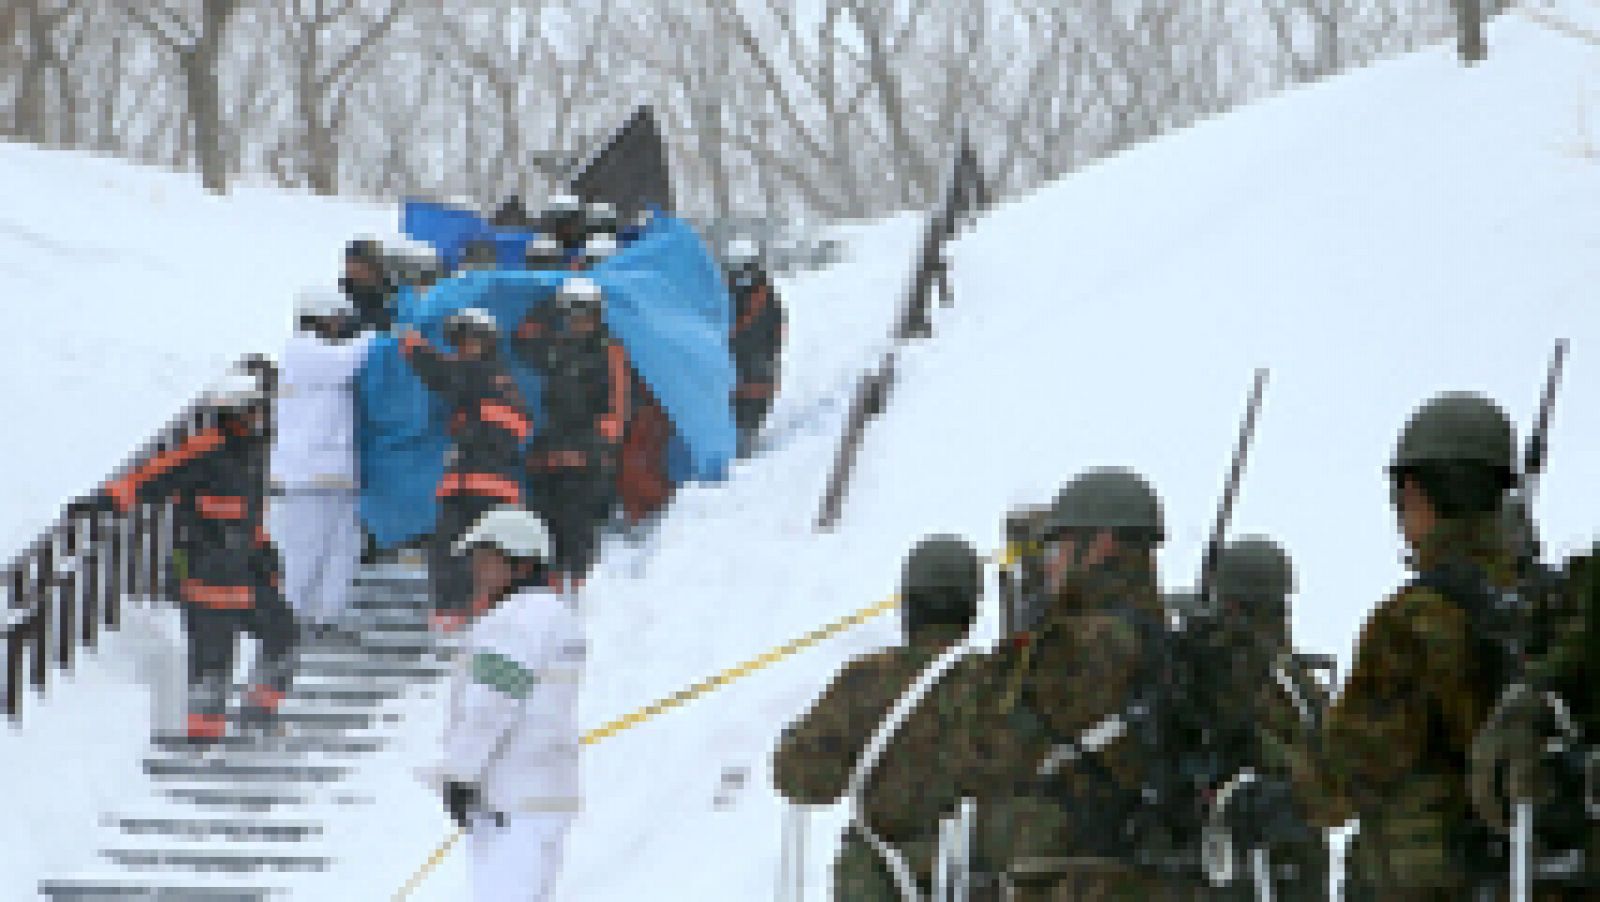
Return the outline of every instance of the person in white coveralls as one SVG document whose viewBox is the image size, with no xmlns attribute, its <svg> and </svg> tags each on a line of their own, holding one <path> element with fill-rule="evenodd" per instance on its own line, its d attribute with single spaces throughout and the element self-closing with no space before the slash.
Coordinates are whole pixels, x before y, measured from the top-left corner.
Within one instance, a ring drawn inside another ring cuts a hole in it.
<svg viewBox="0 0 1600 902">
<path fill-rule="evenodd" d="M 455 554 L 470 554 L 475 608 L 484 611 L 465 635 L 451 684 L 441 758 L 428 774 L 452 819 L 470 835 L 473 898 L 487 902 L 542 902 L 550 897 L 560 868 L 566 836 L 580 806 L 579 759 L 580 736 L 576 712 L 586 644 L 572 597 L 547 588 L 551 541 L 543 521 L 520 507 L 507 505 L 488 511 L 454 547 Z"/>
<path fill-rule="evenodd" d="M 284 593 L 307 632 L 320 639 L 336 633 L 343 625 L 363 539 L 358 511 L 359 474 L 355 442 L 355 379 L 367 353 L 372 333 L 354 334 L 355 314 L 348 298 L 334 286 L 303 289 L 296 300 L 296 331 L 288 341 L 279 363 L 279 386 L 274 409 L 275 432 L 270 464 L 273 483 L 271 530 L 283 559 Z"/>
</svg>

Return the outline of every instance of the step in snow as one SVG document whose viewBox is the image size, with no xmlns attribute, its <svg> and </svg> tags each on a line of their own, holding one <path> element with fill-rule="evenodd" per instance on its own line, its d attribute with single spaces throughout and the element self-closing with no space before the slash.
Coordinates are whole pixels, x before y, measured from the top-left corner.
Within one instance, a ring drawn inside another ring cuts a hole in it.
<svg viewBox="0 0 1600 902">
<path fill-rule="evenodd" d="M 283 873 L 304 873 L 327 871 L 333 860 L 326 855 L 286 854 L 279 844 L 240 844 L 223 849 L 177 848 L 115 848 L 102 850 L 100 855 L 104 860 L 133 871 L 178 870 L 194 874 L 227 873 L 232 874 Z"/>
<path fill-rule="evenodd" d="M 230 781 L 240 783 L 283 783 L 305 782 L 326 783 L 343 779 L 351 773 L 351 768 L 316 764 L 280 765 L 233 761 L 226 757 L 217 759 L 147 758 L 144 762 L 144 771 L 156 779 L 196 781 Z"/>
<path fill-rule="evenodd" d="M 340 736 L 294 735 L 267 737 L 227 737 L 217 743 L 214 749 L 199 753 L 184 737 L 159 737 L 152 742 L 156 750 L 175 756 L 193 756 L 212 757 L 221 755 L 254 754 L 269 756 L 322 754 L 331 756 L 368 754 L 381 750 L 390 741 L 385 737 L 364 734 L 358 737 Z"/>
<path fill-rule="evenodd" d="M 386 678 L 396 678 L 419 682 L 429 682 L 448 673 L 449 669 L 447 665 L 418 662 L 410 664 L 371 661 L 361 656 L 339 655 L 319 655 L 308 661 L 302 661 L 300 675 L 310 677 L 341 677 L 363 679 Z"/>
<path fill-rule="evenodd" d="M 47 880 L 40 884 L 40 895 L 52 902 L 97 902 L 101 900 L 122 900 L 144 902 L 264 902 L 285 897 L 283 888 L 263 885 L 260 878 L 254 875 L 230 881 L 222 875 L 185 879 L 180 875 L 172 875 L 163 879 L 117 873 L 87 875 Z"/>
<path fill-rule="evenodd" d="M 402 694 L 402 688 L 397 685 L 391 688 L 351 687 L 338 687 L 330 688 L 324 685 L 297 686 L 288 693 L 283 702 L 284 709 L 296 704 L 334 707 L 361 706 L 378 707 Z"/>
<path fill-rule="evenodd" d="M 176 814 L 170 810 L 164 813 L 127 814 L 108 817 L 106 824 L 126 837 L 142 837 L 161 838 L 181 842 L 206 842 L 213 841 L 275 843 L 297 843 L 319 838 L 324 834 L 324 827 L 317 821 L 301 819 L 197 816 Z"/>
</svg>

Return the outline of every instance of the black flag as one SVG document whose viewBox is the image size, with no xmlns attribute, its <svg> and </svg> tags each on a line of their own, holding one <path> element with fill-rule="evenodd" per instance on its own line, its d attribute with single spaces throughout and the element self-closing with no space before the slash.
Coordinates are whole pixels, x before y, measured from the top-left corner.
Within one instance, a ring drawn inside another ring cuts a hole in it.
<svg viewBox="0 0 1600 902">
<path fill-rule="evenodd" d="M 667 153 L 650 106 L 641 106 L 581 167 L 570 185 L 570 191 L 588 202 L 610 202 L 625 217 L 648 207 L 654 207 L 665 213 L 674 212 L 674 204 Z"/>
</svg>

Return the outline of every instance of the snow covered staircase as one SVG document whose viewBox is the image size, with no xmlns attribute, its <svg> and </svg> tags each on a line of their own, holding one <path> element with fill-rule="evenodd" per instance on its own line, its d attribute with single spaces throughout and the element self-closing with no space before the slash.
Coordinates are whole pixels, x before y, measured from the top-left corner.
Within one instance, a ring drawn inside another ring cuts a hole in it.
<svg viewBox="0 0 1600 902">
<path fill-rule="evenodd" d="M 99 869 L 42 882 L 41 898 L 61 902 L 76 900 L 181 900 L 187 902 L 251 902 L 292 897 L 315 887 L 317 876 L 333 865 L 325 821 L 333 806 L 369 804 L 372 800 L 347 784 L 366 759 L 385 748 L 400 716 L 389 703 L 418 685 L 436 682 L 448 671 L 443 648 L 435 644 L 427 626 L 428 597 L 424 572 L 412 566 L 390 565 L 365 569 L 357 580 L 355 599 L 361 630 L 356 643 L 327 642 L 301 647 L 299 675 L 281 710 L 282 735 L 231 738 L 201 753 L 172 738 L 156 738 L 143 764 L 151 785 L 146 807 L 105 815 Z"/>
</svg>

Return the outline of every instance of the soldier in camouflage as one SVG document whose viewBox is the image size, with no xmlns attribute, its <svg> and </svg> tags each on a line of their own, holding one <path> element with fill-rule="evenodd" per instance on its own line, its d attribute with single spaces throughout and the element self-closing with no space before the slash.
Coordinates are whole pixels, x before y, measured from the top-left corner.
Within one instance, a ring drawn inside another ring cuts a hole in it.
<svg viewBox="0 0 1600 902">
<path fill-rule="evenodd" d="M 926 539 L 907 556 L 901 599 L 907 643 L 853 660 L 841 671 L 805 715 L 785 729 L 773 759 L 774 782 L 779 792 L 793 804 L 830 805 L 844 796 L 864 749 L 897 701 L 928 666 L 965 637 L 976 614 L 982 579 L 980 559 L 965 541 L 943 536 Z M 982 654 L 962 658 L 926 695 L 894 735 L 858 801 L 867 828 L 906 859 L 923 894 L 930 889 L 940 818 L 950 814 L 960 801 L 964 775 L 981 772 L 996 755 L 993 735 L 960 727 L 977 716 L 970 708 L 989 694 L 981 686 L 988 671 Z M 892 902 L 901 898 L 884 859 L 853 826 L 834 865 L 832 898 L 840 902 Z"/>
<path fill-rule="evenodd" d="M 1215 794 L 1222 802 L 1212 811 L 1212 822 L 1225 828 L 1240 859 L 1244 850 L 1266 849 L 1273 898 L 1294 901 L 1328 898 L 1327 847 L 1323 833 L 1311 826 L 1289 790 L 1293 763 L 1313 742 L 1328 705 L 1327 692 L 1303 657 L 1294 653 L 1289 630 L 1289 600 L 1295 585 L 1290 557 L 1275 543 L 1262 537 L 1245 537 L 1228 544 L 1218 556 L 1213 586 L 1220 608 L 1212 636 L 1215 650 L 1211 663 L 1225 670 L 1215 687 L 1221 705 L 1240 709 L 1242 729 L 1228 744 L 1229 764 L 1252 777 L 1229 792 Z M 1235 861 L 1235 881 L 1208 894 L 1208 899 L 1255 900 L 1259 888 L 1246 860 Z"/>
<path fill-rule="evenodd" d="M 1144 479 L 1125 469 L 1097 469 L 1080 475 L 1061 490 L 1042 526 L 1042 565 L 1051 606 L 1031 630 L 1018 634 L 999 654 L 1006 681 L 994 707 L 1011 739 L 1002 749 L 1001 777 L 980 793 L 980 857 L 1003 857 L 1009 900 L 1160 900 L 1187 897 L 1188 889 L 1144 865 L 1137 853 L 1142 841 L 1141 792 L 1148 761 L 1132 721 L 1159 649 L 1166 618 L 1157 588 L 1154 553 L 1166 535 L 1159 501 Z"/>
<path fill-rule="evenodd" d="M 1445 394 L 1418 408 L 1402 432 L 1389 472 L 1393 499 L 1415 579 L 1371 612 L 1358 638 L 1352 671 L 1328 715 L 1315 754 L 1297 756 L 1294 768 L 1301 797 L 1322 824 L 1331 827 L 1359 817 L 1359 832 L 1347 850 L 1345 899 L 1393 902 L 1442 902 L 1495 894 L 1507 884 L 1503 849 L 1490 829 L 1472 812 L 1467 793 L 1468 747 L 1500 690 L 1493 664 L 1500 652 L 1487 637 L 1486 607 L 1473 601 L 1516 591 L 1516 562 L 1498 514 L 1514 481 L 1514 430 L 1499 406 L 1479 395 Z"/>
<path fill-rule="evenodd" d="M 1482 820 L 1502 832 L 1510 830 L 1512 801 L 1532 802 L 1534 853 L 1537 859 L 1564 861 L 1569 867 L 1540 869 L 1541 879 L 1533 885 L 1533 898 L 1550 902 L 1596 898 L 1600 893 L 1600 748 L 1595 745 L 1600 729 L 1595 695 L 1600 689 L 1600 567 L 1593 550 L 1569 560 L 1557 585 L 1558 604 L 1550 606 L 1543 627 L 1549 640 L 1515 683 L 1505 689 L 1497 705 L 1476 736 L 1471 749 L 1471 793 L 1474 810 Z"/>
</svg>

